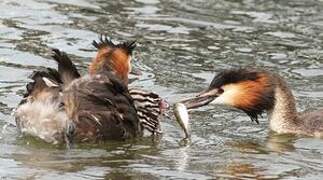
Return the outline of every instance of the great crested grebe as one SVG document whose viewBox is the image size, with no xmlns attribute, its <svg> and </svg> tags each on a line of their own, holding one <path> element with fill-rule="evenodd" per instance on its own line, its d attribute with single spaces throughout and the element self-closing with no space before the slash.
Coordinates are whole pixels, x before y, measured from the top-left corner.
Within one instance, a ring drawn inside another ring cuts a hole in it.
<svg viewBox="0 0 323 180">
<path fill-rule="evenodd" d="M 193 98 L 181 101 L 189 109 L 200 107 L 209 104 L 221 104 L 231 106 L 239 109 L 243 111 L 254 121 L 258 123 L 258 116 L 265 112 L 267 112 L 271 130 L 282 134 L 286 133 L 303 135 L 319 137 L 323 137 L 323 109 L 311 112 L 298 113 L 296 109 L 295 99 L 291 91 L 282 77 L 277 74 L 262 70 L 248 69 L 234 69 L 223 71 L 216 75 L 208 88 Z"/>
<path fill-rule="evenodd" d="M 26 85 L 27 92 L 15 111 L 16 123 L 18 128 L 23 134 L 40 138 L 47 142 L 54 144 L 64 142 L 68 144 L 71 142 L 94 142 L 112 139 L 114 140 L 131 138 L 142 136 L 145 129 L 154 134 L 160 133 L 160 116 L 168 105 L 164 100 L 154 93 L 136 89 L 128 89 L 128 75 L 131 70 L 131 56 L 132 52 L 135 47 L 135 42 L 128 42 L 116 44 L 110 40 L 101 36 L 99 43 L 93 40 L 93 44 L 98 50 L 97 55 L 93 60 L 89 67 L 89 74 L 81 77 L 75 66 L 66 54 L 56 49 L 53 50 L 53 58 L 58 64 L 58 70 L 48 68 L 43 71 L 36 71 L 31 76 L 32 81 Z"/>
</svg>

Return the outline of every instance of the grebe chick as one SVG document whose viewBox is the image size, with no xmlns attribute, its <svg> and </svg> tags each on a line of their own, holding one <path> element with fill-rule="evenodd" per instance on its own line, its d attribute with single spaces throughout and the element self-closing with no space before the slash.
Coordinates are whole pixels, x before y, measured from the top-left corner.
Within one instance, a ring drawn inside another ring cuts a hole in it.
<svg viewBox="0 0 323 180">
<path fill-rule="evenodd" d="M 223 71 L 216 75 L 208 88 L 195 97 L 193 98 L 182 101 L 187 107 L 189 109 L 200 107 L 209 104 L 222 104 L 237 108 L 243 111 L 254 121 L 258 123 L 258 116 L 267 111 L 270 129 L 278 133 L 287 133 L 319 137 L 323 137 L 323 109 L 311 112 L 306 112 L 298 113 L 296 109 L 295 99 L 287 84 L 282 77 L 277 74 L 263 70 L 245 69 L 234 69 Z"/>
</svg>

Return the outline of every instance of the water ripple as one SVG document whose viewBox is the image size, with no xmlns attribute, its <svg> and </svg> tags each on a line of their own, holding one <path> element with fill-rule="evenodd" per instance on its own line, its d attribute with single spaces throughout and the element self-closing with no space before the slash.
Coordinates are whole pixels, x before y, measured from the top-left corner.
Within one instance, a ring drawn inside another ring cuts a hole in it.
<svg viewBox="0 0 323 180">
<path fill-rule="evenodd" d="M 132 85 L 156 92 L 172 103 L 193 95 L 207 87 L 214 75 L 221 70 L 239 66 L 263 67 L 280 74 L 288 80 L 297 99 L 299 110 L 314 109 L 323 105 L 322 65 L 323 17 L 322 13 L 323 5 L 321 1 L 308 0 L 265 1 L 245 0 L 234 1 L 178 0 L 123 0 L 119 1 L 81 0 L 22 0 L 18 1 L 2 0 L 0 4 L 0 170 L 0 179 L 59 179 L 218 179 L 319 179 L 323 172 L 321 140 L 316 139 L 273 134 L 268 129 L 268 121 L 261 117 L 259 126 L 253 122 L 242 112 L 218 106 L 211 106 L 190 112 L 192 132 L 192 142 L 184 147 L 180 142 L 183 135 L 173 118 L 166 118 L 162 123 L 164 134 L 160 140 L 154 141 L 148 138 L 138 142 L 112 142 L 96 145 L 80 145 L 68 151 L 62 146 L 49 145 L 29 137 L 24 139 L 17 133 L 12 112 L 22 97 L 29 76 L 33 70 L 57 66 L 50 58 L 50 48 L 58 48 L 67 52 L 82 72 L 87 72 L 86 67 L 95 53 L 91 43 L 100 33 L 109 35 L 118 40 L 137 40 L 138 47 L 134 54 L 134 66 L 144 72 L 142 76 L 134 78 Z"/>
</svg>

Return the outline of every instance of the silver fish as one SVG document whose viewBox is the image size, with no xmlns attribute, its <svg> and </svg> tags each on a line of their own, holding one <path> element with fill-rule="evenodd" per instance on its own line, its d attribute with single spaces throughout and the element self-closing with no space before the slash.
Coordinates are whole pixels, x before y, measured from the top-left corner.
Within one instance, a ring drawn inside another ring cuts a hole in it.
<svg viewBox="0 0 323 180">
<path fill-rule="evenodd" d="M 190 129 L 189 124 L 189 117 L 187 109 L 185 105 L 181 103 L 176 103 L 174 107 L 174 112 L 176 119 L 178 123 L 181 127 L 183 130 L 185 134 L 185 139 L 191 138 L 190 137 L 190 132 L 189 134 Z"/>
</svg>

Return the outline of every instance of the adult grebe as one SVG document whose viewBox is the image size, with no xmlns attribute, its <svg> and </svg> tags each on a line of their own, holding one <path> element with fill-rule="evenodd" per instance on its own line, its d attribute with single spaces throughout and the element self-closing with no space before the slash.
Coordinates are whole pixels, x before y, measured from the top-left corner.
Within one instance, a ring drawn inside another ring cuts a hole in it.
<svg viewBox="0 0 323 180">
<path fill-rule="evenodd" d="M 27 86 L 27 92 L 24 98 L 18 106 L 15 113 L 17 126 L 20 131 L 24 134 L 34 136 L 51 143 L 65 142 L 70 143 L 71 141 L 82 142 L 94 142 L 111 139 L 124 139 L 142 136 L 145 129 L 155 134 L 160 132 L 159 119 L 163 109 L 167 108 L 164 101 L 156 94 L 135 89 L 130 92 L 128 89 L 128 75 L 131 69 L 131 54 L 135 46 L 135 42 L 130 42 L 115 44 L 108 39 L 101 37 L 100 42 L 93 41 L 93 44 L 98 50 L 97 54 L 90 65 L 89 70 L 90 74 L 81 77 L 75 66 L 65 53 L 63 53 L 56 49 L 53 50 L 53 57 L 58 64 L 58 71 L 54 69 L 48 68 L 44 71 L 36 71 L 31 77 L 32 81 Z"/>
<path fill-rule="evenodd" d="M 323 137 L 323 109 L 311 112 L 298 113 L 296 109 L 295 100 L 291 91 L 282 77 L 277 74 L 262 70 L 244 69 L 234 69 L 220 72 L 219 74 L 215 76 L 208 88 L 195 97 L 193 98 L 182 101 L 186 106 L 189 109 L 195 108 L 209 104 L 222 104 L 231 106 L 239 109 L 243 111 L 254 121 L 258 123 L 258 117 L 262 112 L 267 112 L 271 130 L 272 130 L 278 133 L 288 133 L 312 136 Z"/>
</svg>

